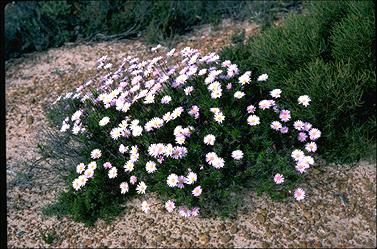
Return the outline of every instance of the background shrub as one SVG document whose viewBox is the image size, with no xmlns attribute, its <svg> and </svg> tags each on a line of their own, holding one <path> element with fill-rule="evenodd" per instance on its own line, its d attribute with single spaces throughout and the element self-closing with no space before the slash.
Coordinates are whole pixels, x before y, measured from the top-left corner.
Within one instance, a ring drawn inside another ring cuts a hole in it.
<svg viewBox="0 0 377 249">
<path fill-rule="evenodd" d="M 261 22 L 266 26 L 274 20 L 279 13 L 298 8 L 300 0 L 293 0 L 285 2 L 279 1 L 147 1 L 112 1 L 108 0 L 102 1 L 70 1 L 19 1 L 8 4 L 5 9 L 5 52 L 6 59 L 18 56 L 25 52 L 40 51 L 52 47 L 60 46 L 65 42 L 70 42 L 78 40 L 100 40 L 128 38 L 144 34 L 147 41 L 153 43 L 162 42 L 177 35 L 183 34 L 191 30 L 194 25 L 209 23 L 217 24 L 222 18 L 230 18 L 242 20 L 251 19 Z"/>
<path fill-rule="evenodd" d="M 292 103 L 296 103 L 296 97 L 298 93 L 304 91 L 313 99 L 313 105 L 311 117 L 323 129 L 325 136 L 320 143 L 320 154 L 330 161 L 352 162 L 366 156 L 375 155 L 376 123 L 375 109 L 376 105 L 376 95 L 375 54 L 374 44 L 375 36 L 375 17 L 373 1 L 311 1 L 305 3 L 304 15 L 290 15 L 281 27 L 272 28 L 255 37 L 251 37 L 246 45 L 241 44 L 223 49 L 221 57 L 229 59 L 240 65 L 241 70 L 251 70 L 255 76 L 266 71 L 270 76 L 269 80 L 262 88 L 281 88 L 290 98 Z"/>
</svg>

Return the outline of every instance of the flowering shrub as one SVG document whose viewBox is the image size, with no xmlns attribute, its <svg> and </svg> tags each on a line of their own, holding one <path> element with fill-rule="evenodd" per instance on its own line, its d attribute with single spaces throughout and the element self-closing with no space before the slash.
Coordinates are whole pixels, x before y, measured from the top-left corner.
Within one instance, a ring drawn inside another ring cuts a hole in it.
<svg viewBox="0 0 377 249">
<path fill-rule="evenodd" d="M 301 119 L 288 109 L 289 104 L 284 99 L 284 92 L 277 88 L 265 93 L 259 87 L 269 79 L 266 73 L 252 80 L 250 71 L 240 73 L 237 65 L 228 60 L 220 62 L 218 54 L 201 55 L 198 50 L 187 47 L 178 52 L 174 49 L 168 51 L 159 45 L 151 50 L 156 55 L 153 59 L 143 60 L 129 56 L 116 68 L 105 55 L 98 60 L 98 74 L 72 92 L 58 98 L 53 107 L 61 113 L 60 133 L 77 138 L 83 145 L 80 152 L 84 159 L 78 162 L 69 177 L 70 184 L 65 201 L 72 204 L 69 213 L 74 216 L 79 208 L 87 216 L 109 204 L 100 202 L 94 197 L 144 195 L 150 192 L 157 192 L 163 201 L 167 212 L 176 212 L 185 217 L 196 216 L 212 207 L 208 203 L 228 200 L 231 187 L 250 186 L 259 192 L 267 192 L 273 197 L 279 198 L 290 196 L 301 202 L 305 197 L 305 191 L 297 186 L 305 173 L 315 163 L 313 156 L 317 149 L 316 141 L 322 133 L 310 123 Z M 308 95 L 297 96 L 297 104 L 304 108 L 310 108 L 311 99 Z M 140 208 L 145 212 L 149 212 L 150 207 L 147 201 L 143 201 Z"/>
</svg>

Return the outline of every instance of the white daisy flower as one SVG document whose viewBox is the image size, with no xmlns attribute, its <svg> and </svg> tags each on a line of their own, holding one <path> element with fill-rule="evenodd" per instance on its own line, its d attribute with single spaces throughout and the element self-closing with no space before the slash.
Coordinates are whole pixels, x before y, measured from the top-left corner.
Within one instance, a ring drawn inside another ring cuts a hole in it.
<svg viewBox="0 0 377 249">
<path fill-rule="evenodd" d="M 132 172 L 134 169 L 134 163 L 130 161 L 127 161 L 124 165 L 125 172 Z"/>
<path fill-rule="evenodd" d="M 254 115 L 250 115 L 247 120 L 247 121 L 250 126 L 254 126 L 260 124 L 260 118 L 258 116 Z"/>
<path fill-rule="evenodd" d="M 100 158 L 102 154 L 101 151 L 102 150 L 96 149 L 95 149 L 91 151 L 91 157 L 92 159 L 96 159 Z"/>
<path fill-rule="evenodd" d="M 245 93 L 240 91 L 236 91 L 238 92 L 235 92 L 234 97 L 238 99 L 240 99 L 245 96 Z"/>
<path fill-rule="evenodd" d="M 175 208 L 175 203 L 173 201 L 169 200 L 165 203 L 165 207 L 168 212 L 172 212 Z"/>
<path fill-rule="evenodd" d="M 147 162 L 145 167 L 147 172 L 150 173 L 152 173 L 156 171 L 157 170 L 156 165 L 156 163 L 152 161 L 149 161 Z"/>
<path fill-rule="evenodd" d="M 117 177 L 117 168 L 115 167 L 113 167 L 109 170 L 108 175 L 108 176 L 110 179 L 113 178 Z"/>
<path fill-rule="evenodd" d="M 146 213 L 148 213 L 150 209 L 149 204 L 145 201 L 143 201 L 142 204 L 142 211 Z"/>
<path fill-rule="evenodd" d="M 241 150 L 235 150 L 234 152 L 233 150 L 231 157 L 232 155 L 232 158 L 236 160 L 240 160 L 242 159 L 244 154 L 243 153 Z"/>
<path fill-rule="evenodd" d="M 208 134 L 208 135 L 204 137 L 204 143 L 207 145 L 214 145 L 216 139 L 214 135 L 210 134 Z"/>
<path fill-rule="evenodd" d="M 102 126 L 104 126 L 108 124 L 110 122 L 110 118 L 108 117 L 104 117 L 99 121 L 99 125 Z"/>
<path fill-rule="evenodd" d="M 281 97 L 281 93 L 282 93 L 281 89 L 275 89 L 271 91 L 270 92 L 270 96 L 272 96 L 274 98 L 280 98 Z"/>
<path fill-rule="evenodd" d="M 259 76 L 257 80 L 258 81 L 266 81 L 268 79 L 268 75 L 267 74 L 263 74 Z"/>
<path fill-rule="evenodd" d="M 136 188 L 137 193 L 140 194 L 145 194 L 145 193 L 147 186 L 143 181 L 140 181 Z"/>
<path fill-rule="evenodd" d="M 129 186 L 127 182 L 123 182 L 120 184 L 121 194 L 124 194 L 128 192 L 129 190 Z"/>
<path fill-rule="evenodd" d="M 175 187 L 177 185 L 178 181 L 178 176 L 175 174 L 170 174 L 167 179 L 167 184 L 171 187 Z"/>
<path fill-rule="evenodd" d="M 306 107 L 308 106 L 310 101 L 311 101 L 310 97 L 307 95 L 303 95 L 298 98 L 298 103 Z"/>
</svg>

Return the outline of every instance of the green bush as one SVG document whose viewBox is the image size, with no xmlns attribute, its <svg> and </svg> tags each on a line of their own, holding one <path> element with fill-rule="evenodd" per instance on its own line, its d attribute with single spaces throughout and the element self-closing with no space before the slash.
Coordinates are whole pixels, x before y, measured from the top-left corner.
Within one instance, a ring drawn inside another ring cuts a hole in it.
<svg viewBox="0 0 377 249">
<path fill-rule="evenodd" d="M 286 2 L 276 1 L 263 2 L 255 1 L 137 1 L 83 1 L 21 1 L 8 4 L 5 9 L 5 50 L 6 59 L 20 55 L 25 52 L 40 51 L 52 47 L 60 46 L 65 42 L 70 42 L 78 40 L 118 39 L 144 35 L 147 41 L 153 43 L 161 42 L 192 30 L 194 25 L 209 23 L 217 23 L 223 18 L 244 19 L 253 18 L 259 20 L 263 19 L 263 23 L 272 22 L 279 12 L 288 9 L 295 9 L 301 1 L 294 0 Z"/>
<path fill-rule="evenodd" d="M 272 28 L 258 36 L 250 38 L 248 44 L 229 47 L 224 49 L 221 54 L 222 58 L 230 59 L 239 65 L 242 70 L 251 70 L 256 75 L 262 72 L 270 74 L 270 80 L 264 85 L 264 89 L 271 88 L 280 88 L 289 96 L 291 105 L 297 101 L 296 95 L 304 90 L 313 100 L 313 106 L 310 118 L 316 121 L 323 129 L 325 136 L 321 143 L 321 154 L 330 161 L 340 161 L 347 162 L 354 161 L 374 153 L 376 124 L 375 119 L 376 97 L 375 52 L 374 48 L 375 30 L 374 1 L 349 1 L 315 1 L 306 3 L 303 15 L 290 15 L 281 27 Z"/>
<path fill-rule="evenodd" d="M 58 201 L 45 209 L 45 214 L 69 215 L 74 219 L 90 225 L 99 217 L 109 220 L 122 210 L 121 205 L 127 199 L 120 192 L 120 183 L 130 182 L 126 196 L 131 197 L 136 195 L 135 185 L 131 182 L 131 177 L 135 176 L 149 186 L 147 192 L 154 192 L 164 201 L 173 200 L 178 207 L 187 206 L 190 210 L 200 206 L 202 215 L 234 216 L 240 197 L 232 195 L 244 187 L 255 190 L 259 194 L 265 193 L 276 199 L 284 199 L 306 176 L 298 173 L 291 155 L 292 151 L 303 146 L 297 139 L 297 132 L 293 127 L 293 122 L 299 119 L 312 122 L 310 108 L 300 107 L 302 117 L 298 113 L 281 125 L 289 127 L 289 132 L 271 129 L 271 122 L 280 120 L 279 113 L 283 110 L 293 108 L 283 92 L 281 99 L 276 97 L 274 106 L 265 110 L 257 106 L 260 100 L 271 98 L 269 89 L 260 89 L 266 82 L 258 82 L 256 77 L 250 79 L 243 85 L 239 82 L 241 74 L 229 75 L 231 64 L 217 62 L 204 62 L 210 58 L 217 58 L 214 54 L 203 57 L 198 51 L 185 48 L 173 57 L 167 57 L 166 66 L 163 62 L 155 63 L 153 59 L 135 64 L 131 58 L 126 59 L 123 66 L 113 63 L 112 68 L 119 66 L 118 70 L 114 71 L 104 68 L 108 61 L 100 62 L 97 77 L 93 77 L 88 87 L 81 86 L 75 91 L 64 96 L 48 110 L 48 118 L 56 130 L 39 146 L 43 155 L 57 159 L 55 168 L 59 170 L 65 168 L 69 173 L 65 180 L 69 186 L 66 192 L 62 193 Z M 195 173 L 198 179 L 193 183 L 185 183 L 183 188 L 171 186 L 166 181 L 171 174 L 186 177 L 190 172 Z M 161 145 L 165 151 L 169 143 L 173 150 L 187 149 L 188 153 L 180 158 L 174 158 L 173 153 L 162 156 L 153 155 L 153 146 Z M 123 153 L 118 150 L 122 144 L 130 149 L 137 144 L 140 155 L 130 173 L 122 168 L 133 158 L 130 152 Z M 216 68 L 221 70 L 221 75 L 212 80 L 212 87 L 221 88 L 222 94 L 220 98 L 211 96 L 211 84 L 204 84 Z M 162 79 L 157 73 L 157 69 L 166 74 L 174 66 L 179 67 L 160 88 L 158 84 L 147 86 L 152 78 L 157 82 Z M 177 86 L 178 79 L 188 71 L 195 68 L 209 70 L 203 75 L 194 73 L 182 86 Z M 90 165 L 96 164 L 94 177 L 81 170 L 76 171 L 76 164 Z M 214 119 L 213 107 L 218 107 L 225 116 L 225 121 L 220 123 Z M 148 125 L 151 120 L 164 117 L 163 126 L 150 130 Z M 206 158 L 213 152 L 220 158 L 219 166 L 211 165 Z M 110 162 L 113 168 L 118 170 L 118 177 L 110 178 L 110 170 L 104 166 L 106 162 Z M 252 113 L 262 121 L 254 126 L 247 122 Z M 206 144 L 203 139 L 210 134 L 217 138 L 213 145 Z M 122 124 L 125 135 L 118 138 L 112 135 Z M 154 172 L 148 172 L 146 167 L 149 162 L 155 162 L 158 169 Z M 273 177 L 281 173 L 284 177 L 284 184 L 276 184 Z M 182 132 L 185 128 L 187 133 L 183 143 L 179 142 L 177 133 Z M 204 191 L 199 197 L 191 193 L 195 187 L 201 187 Z M 194 118 L 190 111 L 193 106 L 198 106 L 200 115 Z M 243 158 L 238 159 L 231 155 L 235 150 L 242 150 Z M 160 103 L 162 98 L 167 95 L 173 99 L 167 104 Z M 153 103 L 144 103 L 148 99 L 142 93 L 155 97 Z M 108 116 L 110 122 L 102 127 L 99 121 Z M 120 111 L 124 103 L 132 103 L 130 108 L 125 111 Z M 101 149 L 101 156 L 97 158 L 91 154 L 96 149 Z M 244 92 L 245 97 L 238 99 L 234 94 L 238 91 Z M 195 91 L 191 94 L 187 94 L 184 88 L 191 86 Z M 141 135 L 134 135 L 133 130 L 140 125 Z M 80 186 L 76 185 L 80 177 L 88 180 Z M 134 66 L 149 74 L 135 76 L 134 72 L 141 73 Z M 313 160 L 314 153 L 307 152 L 307 160 Z M 250 105 L 256 105 L 256 111 L 246 111 Z M 180 110 L 172 120 L 165 118 Z M 135 79 L 140 76 L 144 78 L 138 83 Z M 184 60 L 194 60 L 187 65 Z M 79 133 L 72 132 L 79 126 Z M 296 96 L 304 95 L 301 90 Z M 114 101 L 106 102 L 109 97 Z M 139 90 L 131 90 L 138 86 Z M 229 88 L 228 83 L 234 84 Z M 157 86 L 159 90 L 152 90 Z"/>
</svg>

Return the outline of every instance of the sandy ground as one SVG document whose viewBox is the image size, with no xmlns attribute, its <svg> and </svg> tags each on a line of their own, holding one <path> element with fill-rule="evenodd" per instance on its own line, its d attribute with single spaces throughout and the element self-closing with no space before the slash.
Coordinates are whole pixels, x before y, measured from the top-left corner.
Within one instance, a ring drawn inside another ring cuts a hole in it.
<svg viewBox="0 0 377 249">
<path fill-rule="evenodd" d="M 46 171 L 28 167 L 24 163 L 40 158 L 35 149 L 38 133 L 46 124 L 42 107 L 51 103 L 62 93 L 73 89 L 92 74 L 96 59 L 105 54 L 119 59 L 127 55 L 144 56 L 149 46 L 142 40 L 133 40 L 87 44 L 73 44 L 39 53 L 30 54 L 23 58 L 13 60 L 6 62 L 6 79 L 7 193 L 8 247 L 15 247 L 117 247 L 286 247 L 349 247 L 372 248 L 376 247 L 376 163 L 363 161 L 354 166 L 346 165 L 319 165 L 309 172 L 309 180 L 305 187 L 307 191 L 307 198 L 301 204 L 293 201 L 275 202 L 264 196 L 257 196 L 249 191 L 245 191 L 243 204 L 240 208 L 236 219 L 202 218 L 198 217 L 187 219 L 165 212 L 157 198 L 152 195 L 130 201 L 127 205 L 126 211 L 110 225 L 98 220 L 94 227 L 88 228 L 67 218 L 45 217 L 41 214 L 41 208 L 55 199 L 64 186 Z M 178 39 L 176 47 L 180 49 L 186 46 L 197 48 L 203 52 L 216 51 L 231 43 L 231 35 L 244 28 L 247 36 L 258 33 L 258 26 L 246 22 L 240 23 L 224 21 L 217 30 L 208 25 L 203 26 L 191 33 Z M 142 213 L 139 206 L 144 199 L 153 204 L 150 214 Z M 52 244 L 47 244 L 42 235 L 52 234 Z"/>
</svg>

